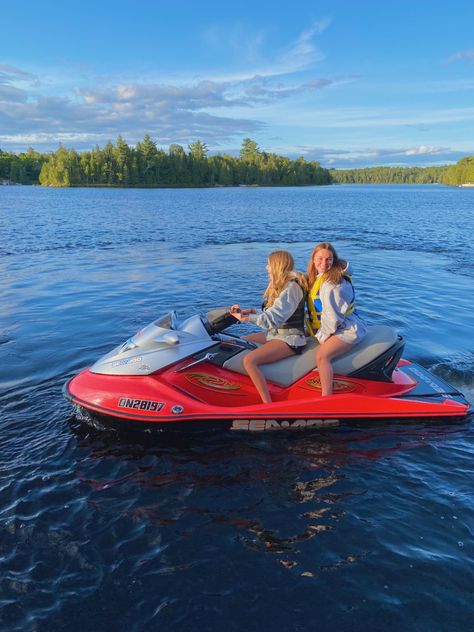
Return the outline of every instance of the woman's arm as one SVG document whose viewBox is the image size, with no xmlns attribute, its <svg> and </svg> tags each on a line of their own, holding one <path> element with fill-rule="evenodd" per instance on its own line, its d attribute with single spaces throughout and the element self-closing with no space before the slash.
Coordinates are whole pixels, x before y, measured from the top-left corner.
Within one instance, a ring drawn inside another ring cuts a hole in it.
<svg viewBox="0 0 474 632">
<path fill-rule="evenodd" d="M 322 304 L 321 325 L 317 332 L 316 336 L 319 342 L 322 343 L 335 333 L 338 328 L 344 321 L 345 315 L 349 308 L 351 299 L 349 295 L 353 294 L 351 284 L 347 281 L 343 280 L 338 286 L 327 282 L 323 284 L 320 291 L 320 295 Z"/>
<path fill-rule="evenodd" d="M 257 310 L 257 314 L 249 314 L 249 321 L 264 329 L 268 330 L 277 328 L 288 320 L 292 316 L 303 297 L 303 291 L 297 282 L 289 282 L 271 307 L 263 311 Z"/>
</svg>

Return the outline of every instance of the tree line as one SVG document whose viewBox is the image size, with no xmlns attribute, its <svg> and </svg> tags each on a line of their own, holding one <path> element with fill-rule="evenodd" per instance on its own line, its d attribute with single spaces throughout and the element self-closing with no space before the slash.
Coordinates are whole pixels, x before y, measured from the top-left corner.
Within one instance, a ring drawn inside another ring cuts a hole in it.
<svg viewBox="0 0 474 632">
<path fill-rule="evenodd" d="M 428 167 L 388 167 L 374 167 L 347 169 L 342 170 L 330 169 L 331 178 L 334 183 L 345 184 L 417 184 L 446 183 L 445 178 L 446 166 Z"/>
<path fill-rule="evenodd" d="M 454 165 L 447 167 L 444 173 L 443 178 L 444 183 L 451 185 L 474 184 L 474 156 L 470 156 L 462 159 Z"/>
<path fill-rule="evenodd" d="M 30 147 L 27 152 L 16 154 L 0 150 L 0 185 L 3 181 L 7 182 L 23 184 L 38 184 L 42 165 L 48 160 L 49 154 L 42 154 L 35 151 Z"/>
<path fill-rule="evenodd" d="M 179 144 L 171 144 L 167 151 L 160 149 L 147 133 L 143 140 L 131 147 L 120 135 L 114 144 L 109 142 L 102 148 L 96 145 L 93 150 L 80 152 L 60 146 L 55 152 L 40 153 L 30 148 L 25 152 L 16 154 L 0 150 L 0 183 L 38 184 L 57 187 L 86 186 L 162 187 L 235 186 L 240 185 L 285 186 L 339 184 L 420 184 L 437 183 L 455 185 L 474 182 L 474 156 L 463 158 L 454 165 L 433 167 L 376 167 L 349 169 L 325 169 L 316 161 L 306 161 L 302 156 L 294 160 L 261 150 L 255 141 L 248 138 L 244 140 L 238 157 L 222 154 L 210 156 L 207 145 L 199 140 L 189 144 L 186 150 Z"/>
<path fill-rule="evenodd" d="M 315 161 L 308 162 L 302 158 L 294 160 L 260 150 L 256 142 L 248 138 L 243 141 L 239 157 L 221 154 L 209 157 L 207 145 L 199 140 L 188 145 L 187 152 L 181 145 L 171 144 L 167 152 L 157 146 L 148 134 L 133 148 L 120 135 L 114 145 L 109 141 L 102 150 L 97 146 L 91 151 L 77 152 L 73 149 L 59 148 L 43 163 L 39 177 L 39 183 L 44 186 L 73 186 L 178 187 L 254 185 L 270 186 L 319 185 L 330 183 L 329 171 Z"/>
</svg>

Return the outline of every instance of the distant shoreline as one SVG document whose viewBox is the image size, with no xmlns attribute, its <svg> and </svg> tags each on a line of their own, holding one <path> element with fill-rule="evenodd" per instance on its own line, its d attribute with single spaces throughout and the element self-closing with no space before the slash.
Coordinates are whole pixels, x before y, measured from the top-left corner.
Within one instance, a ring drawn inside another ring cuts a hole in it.
<svg viewBox="0 0 474 632">
<path fill-rule="evenodd" d="M 451 165 L 424 167 L 403 167 L 385 166 L 348 169 L 326 169 L 316 160 L 308 161 L 302 156 L 295 159 L 263 151 L 249 138 L 244 139 L 239 157 L 222 154 L 210 156 L 206 144 L 199 141 L 189 144 L 187 152 L 181 145 L 171 144 L 167 152 L 162 149 L 146 134 L 143 140 L 132 147 L 119 136 L 115 145 L 109 142 L 102 148 L 96 146 L 93 150 L 80 152 L 60 146 L 55 152 L 41 154 L 30 148 L 27 152 L 16 154 L 0 151 L 0 184 L 10 186 L 21 185 L 37 185 L 53 187 L 128 188 L 196 188 L 321 186 L 335 184 L 441 184 L 474 189 L 474 156 L 468 156 Z"/>
<path fill-rule="evenodd" d="M 43 189 L 106 189 L 129 190 L 176 189 L 232 189 L 255 188 L 264 189 L 287 188 L 328 187 L 333 186 L 337 187 L 356 186 L 436 186 L 467 189 L 474 189 L 474 184 L 465 184 L 453 185 L 445 183 L 433 182 L 424 183 L 422 182 L 331 182 L 322 185 L 306 184 L 284 185 L 280 184 L 270 185 L 174 185 L 167 184 L 159 185 L 129 185 L 107 184 L 81 184 L 71 185 L 67 187 L 60 187 L 40 185 L 39 183 L 25 184 L 13 182 L 6 184 L 0 182 L 0 186 L 10 186 L 35 187 Z"/>
</svg>

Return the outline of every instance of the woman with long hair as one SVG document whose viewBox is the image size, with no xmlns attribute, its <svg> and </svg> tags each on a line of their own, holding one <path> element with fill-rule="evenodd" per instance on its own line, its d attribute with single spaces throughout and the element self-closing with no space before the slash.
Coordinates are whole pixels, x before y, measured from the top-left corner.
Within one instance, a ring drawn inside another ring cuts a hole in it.
<svg viewBox="0 0 474 632">
<path fill-rule="evenodd" d="M 264 293 L 263 309 L 241 309 L 237 303 L 231 307 L 231 314 L 241 322 L 252 322 L 267 332 L 251 334 L 245 338 L 263 345 L 251 351 L 244 357 L 243 365 L 264 403 L 272 402 L 266 380 L 259 366 L 277 361 L 301 352 L 306 344 L 304 325 L 304 316 L 306 297 L 306 279 L 304 274 L 295 270 L 293 257 L 289 252 L 282 250 L 270 253 L 266 267 L 270 281 Z"/>
<path fill-rule="evenodd" d="M 346 261 L 339 258 L 333 245 L 328 242 L 323 242 L 316 245 L 312 251 L 307 270 L 308 282 L 308 312 L 307 327 L 311 335 L 315 336 L 320 343 L 316 351 L 316 360 L 320 378 L 322 396 L 331 395 L 333 391 L 333 377 L 332 360 L 348 351 L 355 344 L 361 341 L 365 336 L 367 331 L 365 322 L 357 313 L 355 305 L 355 293 L 349 267 Z"/>
</svg>

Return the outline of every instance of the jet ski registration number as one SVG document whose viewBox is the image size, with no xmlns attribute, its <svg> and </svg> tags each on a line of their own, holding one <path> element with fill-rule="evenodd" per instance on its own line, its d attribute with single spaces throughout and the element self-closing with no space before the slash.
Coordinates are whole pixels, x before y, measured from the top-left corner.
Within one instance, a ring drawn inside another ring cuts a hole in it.
<svg viewBox="0 0 474 632">
<path fill-rule="evenodd" d="M 164 403 L 155 401 L 137 399 L 133 399 L 125 397 L 120 397 L 118 403 L 118 407 L 122 408 L 137 409 L 135 410 L 160 411 L 164 407 Z"/>
<path fill-rule="evenodd" d="M 240 419 L 232 421 L 231 430 L 258 431 L 275 430 L 273 431 L 284 430 L 294 430 L 310 428 L 316 428 L 336 426 L 340 423 L 338 419 L 307 419 L 286 420 L 264 419 Z"/>
</svg>

